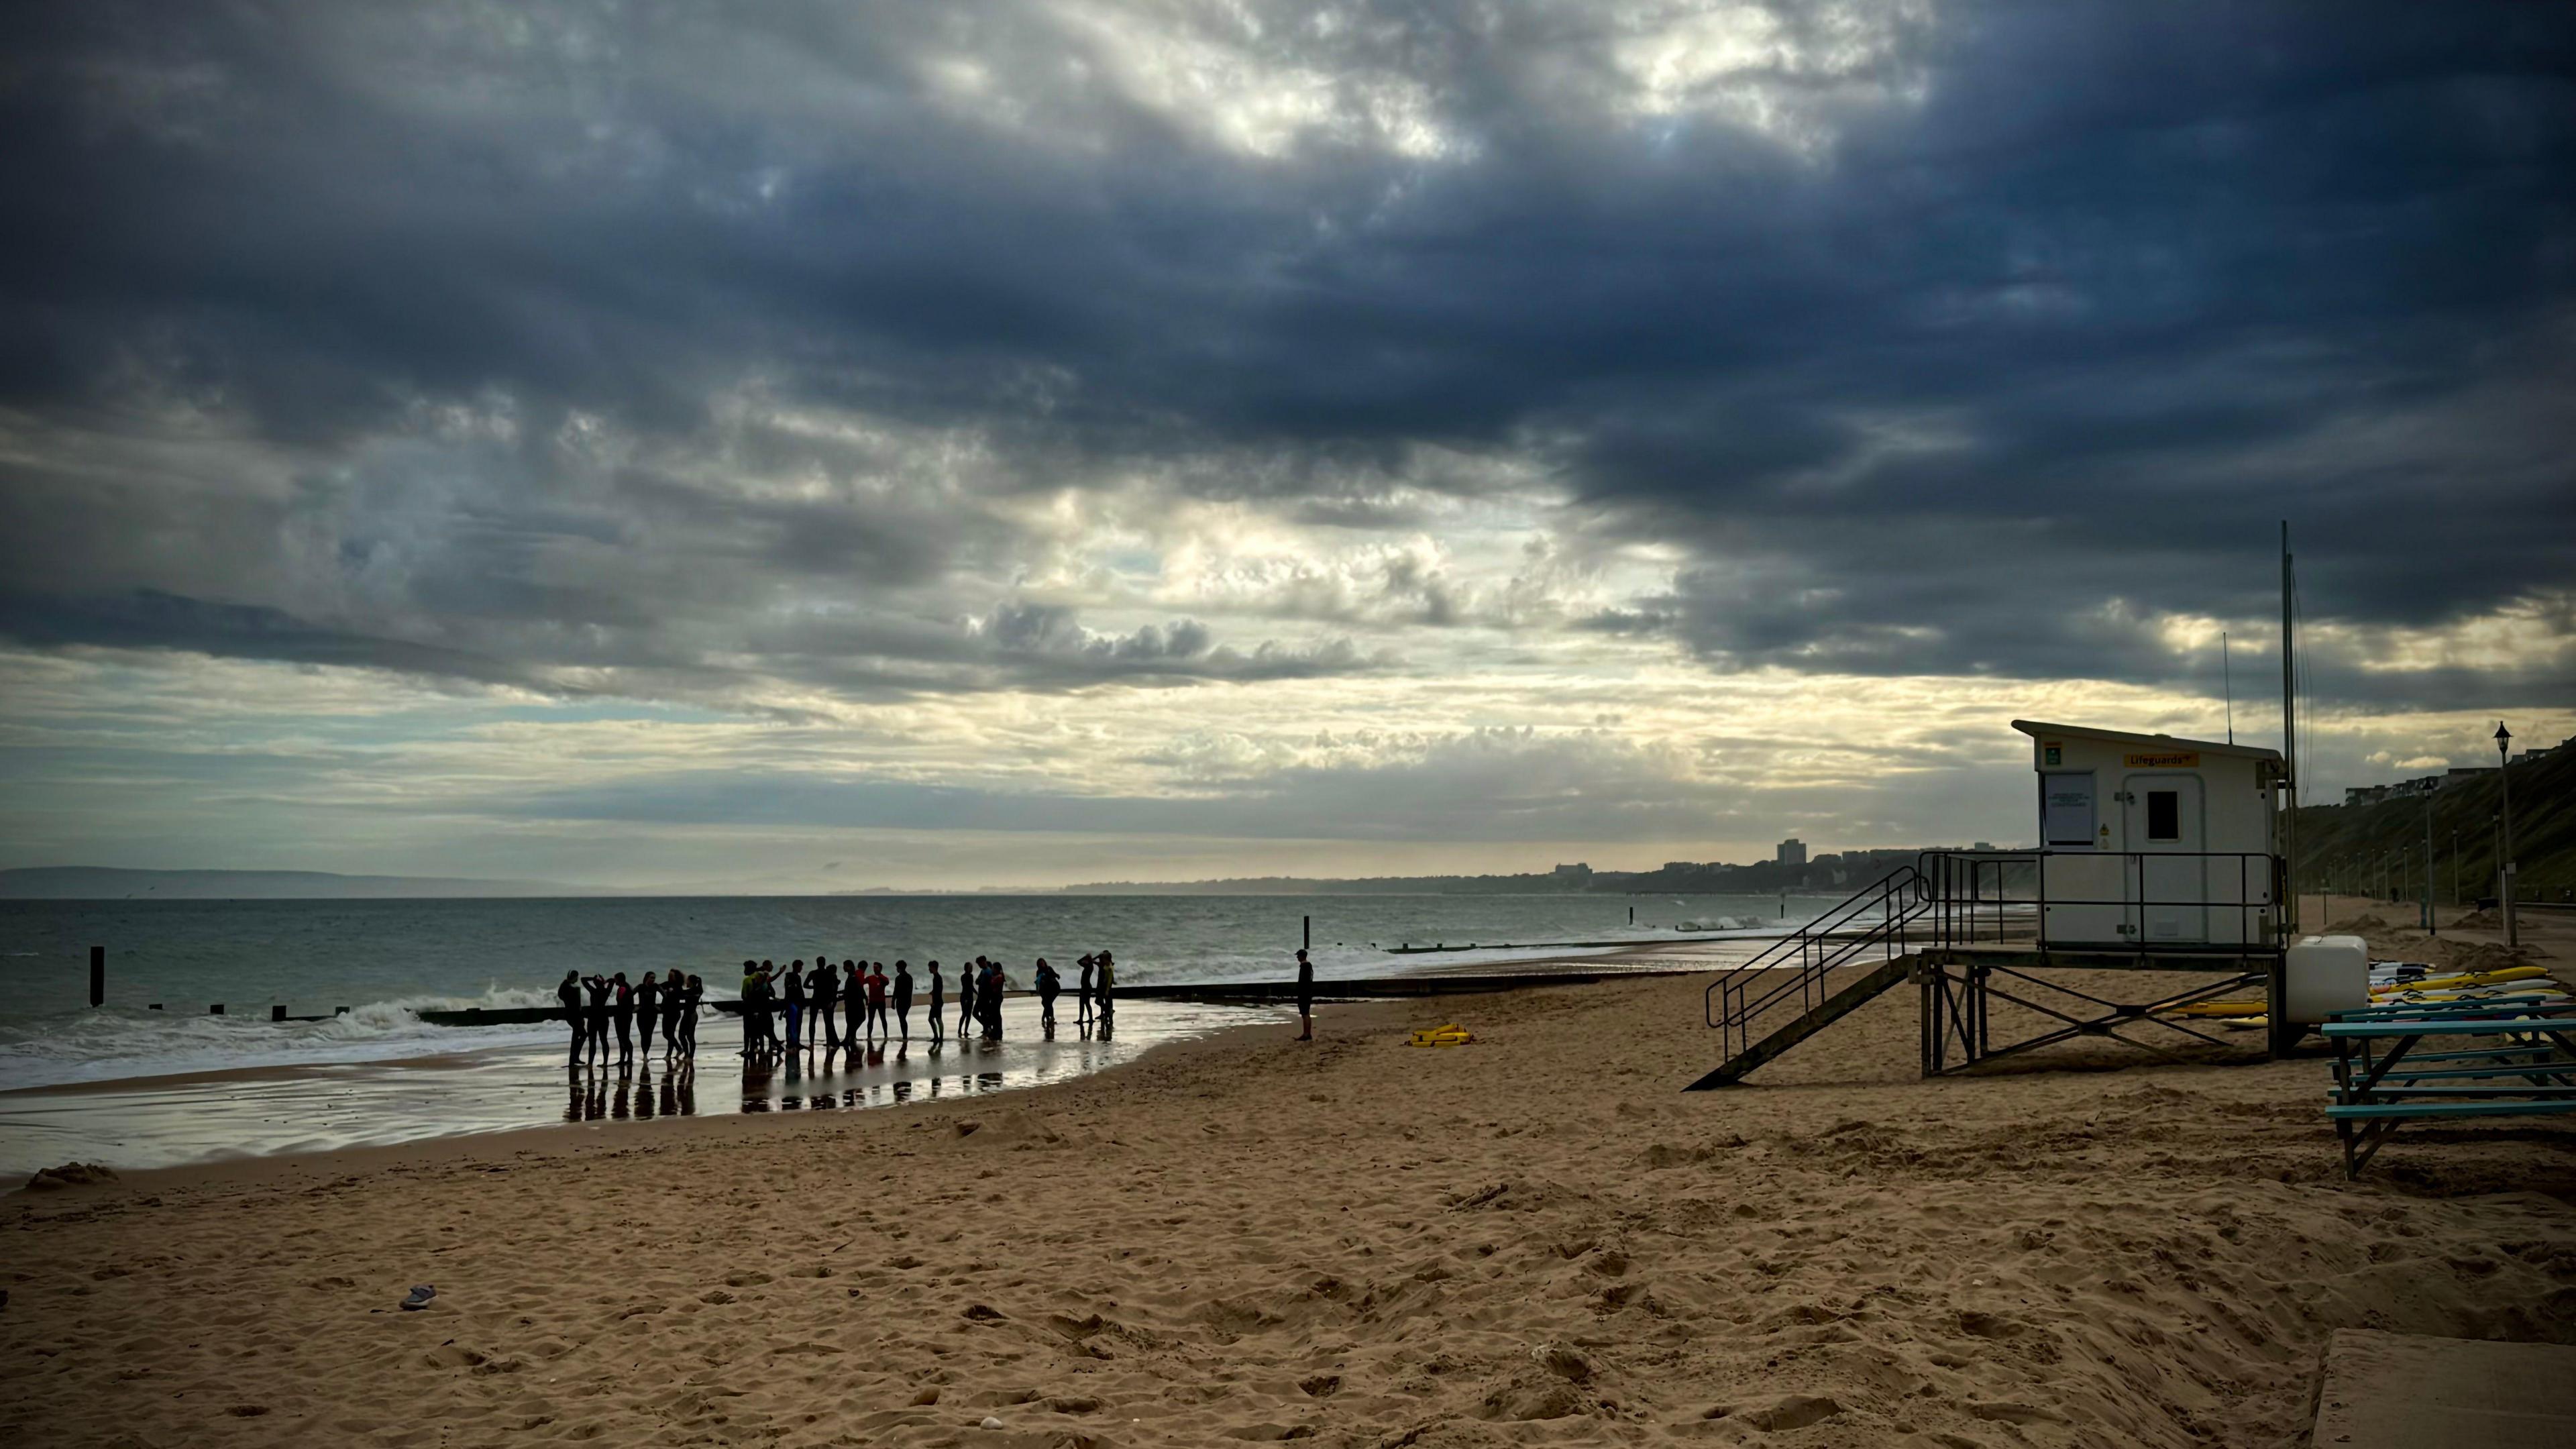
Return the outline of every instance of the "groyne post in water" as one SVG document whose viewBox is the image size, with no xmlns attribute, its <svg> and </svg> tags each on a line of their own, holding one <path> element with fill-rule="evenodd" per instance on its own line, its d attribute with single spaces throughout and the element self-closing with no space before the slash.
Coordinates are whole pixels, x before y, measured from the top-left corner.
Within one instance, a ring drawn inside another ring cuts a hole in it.
<svg viewBox="0 0 2576 1449">
<path fill-rule="evenodd" d="M 103 1005 L 105 984 L 105 947 L 93 944 L 89 949 L 89 1004 L 93 1009 Z"/>
<path fill-rule="evenodd" d="M 287 1007 L 282 1004 L 273 1004 L 270 1020 L 274 1023 L 281 1023 L 285 1021 L 287 1016 Z"/>
<path fill-rule="evenodd" d="M 1311 915 L 1302 916 L 1302 934 L 1301 947 L 1311 950 Z"/>
<path fill-rule="evenodd" d="M 223 1004 L 219 1003 L 209 1005 L 208 1014 L 219 1016 L 225 1014 L 225 1008 Z"/>
</svg>

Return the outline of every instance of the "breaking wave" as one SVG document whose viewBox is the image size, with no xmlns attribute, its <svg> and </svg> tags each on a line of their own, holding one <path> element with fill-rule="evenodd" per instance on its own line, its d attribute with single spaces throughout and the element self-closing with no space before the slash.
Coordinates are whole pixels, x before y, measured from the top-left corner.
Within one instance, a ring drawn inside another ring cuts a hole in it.
<svg viewBox="0 0 2576 1449">
<path fill-rule="evenodd" d="M 425 1023 L 416 1014 L 422 1010 L 553 1006 L 551 993 L 494 985 L 478 996 L 410 996 L 365 1004 L 322 1020 L 273 1023 L 261 1015 L 226 1016 L 108 1007 L 0 1019 L 0 1090 L 246 1068 L 392 1060 L 559 1038 L 559 1026 L 446 1028 Z"/>
</svg>

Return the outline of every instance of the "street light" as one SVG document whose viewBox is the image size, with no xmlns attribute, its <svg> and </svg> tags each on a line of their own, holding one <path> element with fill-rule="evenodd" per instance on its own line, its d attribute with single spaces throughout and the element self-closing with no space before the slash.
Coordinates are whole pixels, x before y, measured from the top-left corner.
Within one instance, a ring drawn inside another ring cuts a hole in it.
<svg viewBox="0 0 2576 1449">
<path fill-rule="evenodd" d="M 2499 783 L 2502 808 L 2501 813 L 2502 844 L 2499 868 L 2505 923 L 2506 945 L 2510 948 L 2518 946 L 2518 933 L 2514 906 L 2513 885 L 2514 870 L 2511 828 L 2508 756 L 2511 734 L 2501 720 L 2494 736 L 2499 752 Z"/>
</svg>

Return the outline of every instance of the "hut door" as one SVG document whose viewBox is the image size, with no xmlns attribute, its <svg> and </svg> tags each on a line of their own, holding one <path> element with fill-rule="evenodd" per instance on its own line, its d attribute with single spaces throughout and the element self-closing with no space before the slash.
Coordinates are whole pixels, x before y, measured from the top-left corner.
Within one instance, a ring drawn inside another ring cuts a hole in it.
<svg viewBox="0 0 2576 1449">
<path fill-rule="evenodd" d="M 2127 849 L 2137 855 L 2131 878 L 2130 938 L 2145 947 L 2208 942 L 2207 861 L 2198 854 L 2204 849 L 2203 789 L 2198 776 L 2156 771 L 2129 775 L 2124 779 L 2120 798 Z"/>
</svg>

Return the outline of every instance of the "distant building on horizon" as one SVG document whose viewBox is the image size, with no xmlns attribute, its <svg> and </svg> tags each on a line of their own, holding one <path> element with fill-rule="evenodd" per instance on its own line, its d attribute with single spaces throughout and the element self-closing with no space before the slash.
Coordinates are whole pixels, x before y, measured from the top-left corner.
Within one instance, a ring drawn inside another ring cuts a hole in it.
<svg viewBox="0 0 2576 1449">
<path fill-rule="evenodd" d="M 1555 864 L 1552 874 L 1556 877 L 1577 880 L 1588 880 L 1593 872 L 1588 863 L 1579 862 L 1571 864 Z"/>
<path fill-rule="evenodd" d="M 1776 860 L 1778 864 L 1790 867 L 1805 867 L 1809 862 L 1808 848 L 1804 842 L 1794 837 L 1781 841 L 1776 850 Z"/>
</svg>

